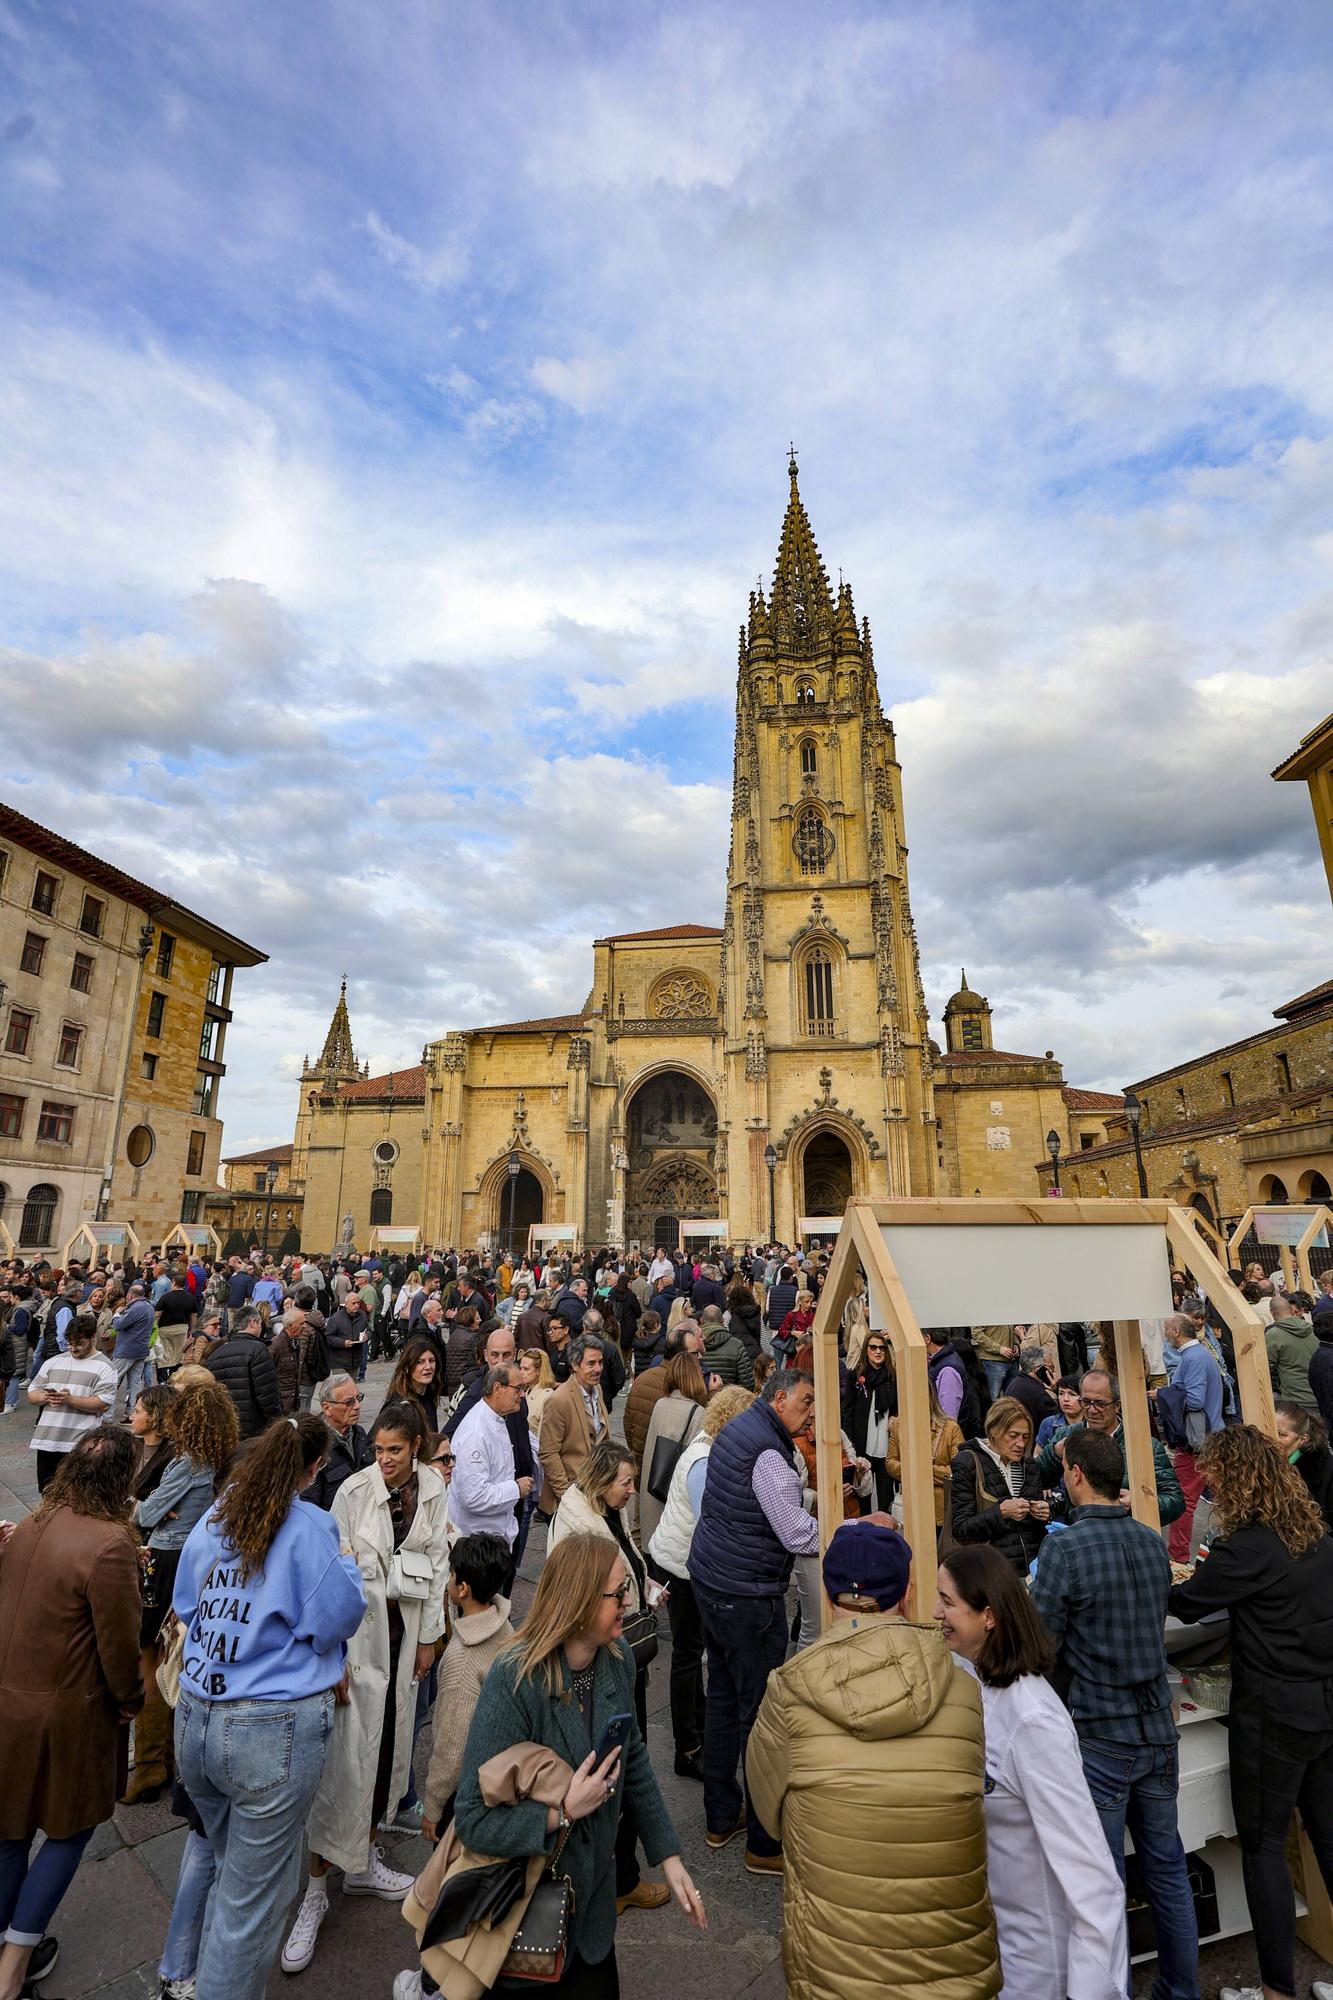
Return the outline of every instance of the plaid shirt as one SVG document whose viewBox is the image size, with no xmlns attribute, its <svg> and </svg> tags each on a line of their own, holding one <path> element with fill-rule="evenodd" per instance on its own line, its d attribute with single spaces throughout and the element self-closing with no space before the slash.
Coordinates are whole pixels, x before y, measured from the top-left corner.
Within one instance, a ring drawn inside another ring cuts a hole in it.
<svg viewBox="0 0 1333 2000">
<path fill-rule="evenodd" d="M 1068 1530 L 1049 1534 L 1041 1547 L 1031 1594 L 1034 1605 L 1059 1649 L 1059 1675 L 1067 1685 L 1066 1698 L 1080 1736 L 1138 1745 L 1174 1743 L 1176 1735 L 1166 1674 L 1164 1630 L 1171 1579 L 1169 1556 L 1159 1535 L 1133 1519 L 1125 1506 L 1108 1504 L 1080 1508 Z"/>
</svg>

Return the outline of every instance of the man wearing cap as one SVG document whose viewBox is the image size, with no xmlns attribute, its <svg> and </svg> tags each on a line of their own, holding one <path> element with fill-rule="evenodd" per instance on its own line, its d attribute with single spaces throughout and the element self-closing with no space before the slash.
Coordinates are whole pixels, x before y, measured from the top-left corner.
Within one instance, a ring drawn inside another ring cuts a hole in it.
<svg viewBox="0 0 1333 2000">
<path fill-rule="evenodd" d="M 947 1990 L 953 2000 L 990 2000 L 1002 1986 L 995 1927 L 986 1884 L 983 1706 L 977 1681 L 955 1664 L 936 1626 L 909 1623 L 905 1613 L 912 1550 L 885 1514 L 876 1514 L 839 1526 L 823 1559 L 823 1582 L 835 1615 L 831 1630 L 772 1673 L 749 1740 L 746 1763 L 751 1806 L 782 1849 L 785 1864 L 782 1951 L 789 1993 L 838 1993 L 845 2000 L 875 2000 L 886 1991 Z"/>
</svg>

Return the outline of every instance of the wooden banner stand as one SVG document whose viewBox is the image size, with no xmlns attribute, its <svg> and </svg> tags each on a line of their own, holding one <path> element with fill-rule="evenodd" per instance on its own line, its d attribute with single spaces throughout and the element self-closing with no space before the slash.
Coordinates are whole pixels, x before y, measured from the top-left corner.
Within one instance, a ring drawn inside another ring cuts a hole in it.
<svg viewBox="0 0 1333 2000">
<path fill-rule="evenodd" d="M 1254 1225 L 1256 1217 L 1277 1216 L 1285 1220 L 1301 1220 L 1303 1224 L 1294 1242 L 1277 1244 L 1285 1286 L 1289 1291 L 1298 1287 L 1313 1293 L 1315 1288 L 1309 1257 L 1310 1250 L 1321 1231 L 1328 1230 L 1333 1241 L 1333 1208 L 1322 1203 L 1252 1206 L 1245 1211 L 1228 1242 L 1228 1256 L 1233 1268 L 1241 1268 L 1240 1246 Z"/>
</svg>

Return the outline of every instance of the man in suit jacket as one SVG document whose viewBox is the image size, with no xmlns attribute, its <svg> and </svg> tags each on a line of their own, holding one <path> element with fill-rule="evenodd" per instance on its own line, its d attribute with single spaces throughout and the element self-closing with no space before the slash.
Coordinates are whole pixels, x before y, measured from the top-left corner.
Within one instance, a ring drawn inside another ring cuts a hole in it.
<svg viewBox="0 0 1333 2000">
<path fill-rule="evenodd" d="M 564 1491 L 573 1484 L 594 1443 L 609 1435 L 607 1407 L 600 1388 L 604 1359 L 601 1343 L 592 1336 L 575 1338 L 570 1345 L 570 1377 L 548 1399 L 542 1417 L 539 1438 L 539 1455 L 544 1477 L 539 1505 L 548 1518 L 553 1514 Z"/>
</svg>

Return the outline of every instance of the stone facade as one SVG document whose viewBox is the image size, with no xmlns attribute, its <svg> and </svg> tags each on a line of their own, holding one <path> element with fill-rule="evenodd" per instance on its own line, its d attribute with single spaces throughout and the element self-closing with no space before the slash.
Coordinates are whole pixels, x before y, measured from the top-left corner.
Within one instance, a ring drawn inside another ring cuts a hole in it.
<svg viewBox="0 0 1333 2000">
<path fill-rule="evenodd" d="M 801 500 L 795 463 L 770 592 L 753 592 L 739 647 L 731 834 L 723 925 L 677 924 L 595 940 L 590 994 L 580 1013 L 448 1033 L 427 1045 L 416 1069 L 372 1079 L 356 1063 L 343 995 L 319 1060 L 304 1071 L 294 1139 L 293 1182 L 304 1187 L 306 1248 L 331 1247 L 349 1219 L 354 1242 L 365 1247 L 376 1222 L 418 1227 L 427 1244 L 477 1245 L 525 1235 L 533 1222 L 573 1226 L 587 1242 L 675 1242 L 683 1222 L 709 1220 L 738 1242 L 770 1235 L 770 1182 L 764 1151 L 773 1146 L 772 1226 L 791 1241 L 805 1219 L 840 1214 L 850 1195 L 1030 1191 L 1047 1115 L 1069 1130 L 1058 1063 L 1009 1056 L 1003 1091 L 1013 1146 L 978 1158 L 974 1125 L 984 1132 L 992 1084 L 961 1076 L 951 1085 L 949 1132 L 941 1147 L 938 1052 L 930 1041 L 908 885 L 904 803 L 893 729 L 881 710 L 869 624 L 857 620 L 849 585 L 831 589 Z"/>
<path fill-rule="evenodd" d="M 266 1218 L 269 1249 L 274 1251 L 291 1228 L 301 1232 L 303 1217 L 303 1190 L 293 1173 L 293 1145 L 289 1143 L 225 1158 L 220 1162 L 219 1175 L 223 1191 L 210 1194 L 206 1203 L 206 1218 L 225 1245 L 233 1230 L 244 1237 L 247 1250 L 251 1243 L 264 1247 Z M 271 1192 L 268 1183 L 268 1168 L 277 1168 Z"/>
<path fill-rule="evenodd" d="M 0 1077 L 5 1103 L 0 1155 L 4 1224 L 24 1252 L 61 1251 L 85 1221 L 129 1222 L 146 1249 L 177 1223 L 202 1221 L 205 1196 L 216 1183 L 222 1128 L 216 1109 L 234 966 L 262 963 L 264 955 L 188 909 L 15 812 L 0 805 L 0 961 L 6 981 Z"/>
</svg>

